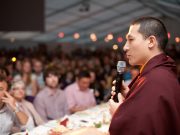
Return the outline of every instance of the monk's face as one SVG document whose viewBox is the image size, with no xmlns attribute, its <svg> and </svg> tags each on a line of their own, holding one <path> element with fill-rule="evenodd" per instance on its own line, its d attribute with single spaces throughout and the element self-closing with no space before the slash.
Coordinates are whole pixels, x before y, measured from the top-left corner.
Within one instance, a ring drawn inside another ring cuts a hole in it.
<svg viewBox="0 0 180 135">
<path fill-rule="evenodd" d="M 140 26 L 139 24 L 135 24 L 130 26 L 128 34 L 126 35 L 126 39 L 127 39 L 126 43 L 123 48 L 124 52 L 125 51 L 128 61 L 129 59 L 129 64 L 134 65 L 142 65 L 146 63 L 146 62 L 149 58 L 148 54 L 149 52 L 148 44 L 148 40 L 144 39 L 143 35 L 138 31 Z"/>
</svg>

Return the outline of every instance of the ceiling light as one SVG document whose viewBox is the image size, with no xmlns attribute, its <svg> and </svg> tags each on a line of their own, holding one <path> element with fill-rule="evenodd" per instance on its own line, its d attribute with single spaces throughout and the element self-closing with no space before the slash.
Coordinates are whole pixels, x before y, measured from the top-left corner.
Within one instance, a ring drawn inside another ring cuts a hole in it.
<svg viewBox="0 0 180 135">
<path fill-rule="evenodd" d="M 73 37 L 75 38 L 73 39 L 79 39 L 80 38 L 80 34 L 78 33 L 74 33 Z"/>
</svg>

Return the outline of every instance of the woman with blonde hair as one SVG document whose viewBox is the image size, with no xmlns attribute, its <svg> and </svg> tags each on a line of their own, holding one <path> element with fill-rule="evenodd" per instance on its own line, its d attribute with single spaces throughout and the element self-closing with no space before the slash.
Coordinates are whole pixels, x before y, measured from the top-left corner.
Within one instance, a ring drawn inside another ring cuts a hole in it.
<svg viewBox="0 0 180 135">
<path fill-rule="evenodd" d="M 44 122 L 41 118 L 40 116 L 35 109 L 32 103 L 24 99 L 25 97 L 25 83 L 21 80 L 17 81 L 16 81 L 12 83 L 11 89 L 11 93 L 14 98 L 15 98 L 19 105 L 22 110 L 23 110 L 30 118 L 31 116 L 34 121 L 35 126 L 38 125 L 40 125 L 44 123 Z"/>
</svg>

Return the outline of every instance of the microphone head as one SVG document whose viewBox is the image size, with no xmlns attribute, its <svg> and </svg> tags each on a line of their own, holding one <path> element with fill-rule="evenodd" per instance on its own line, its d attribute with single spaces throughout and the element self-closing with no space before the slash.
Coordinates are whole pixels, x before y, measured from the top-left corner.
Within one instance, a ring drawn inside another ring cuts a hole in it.
<svg viewBox="0 0 180 135">
<path fill-rule="evenodd" d="M 125 70 L 126 66 L 126 62 L 124 61 L 118 61 L 117 66 L 117 72 L 119 73 L 123 73 Z"/>
</svg>

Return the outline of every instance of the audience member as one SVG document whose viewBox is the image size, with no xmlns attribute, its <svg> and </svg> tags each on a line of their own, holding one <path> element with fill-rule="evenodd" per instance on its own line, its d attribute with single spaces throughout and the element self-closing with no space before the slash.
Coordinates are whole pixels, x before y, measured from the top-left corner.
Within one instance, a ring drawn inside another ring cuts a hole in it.
<svg viewBox="0 0 180 135">
<path fill-rule="evenodd" d="M 34 102 L 35 107 L 37 111 L 43 119 L 45 121 L 56 119 L 60 118 L 67 114 L 68 114 L 67 102 L 65 94 L 62 90 L 58 88 L 59 72 L 58 72 L 56 67 L 49 67 L 45 70 L 44 74 L 45 88 L 42 89 L 37 95 Z"/>
<path fill-rule="evenodd" d="M 27 115 L 33 119 L 34 123 L 35 126 L 40 125 L 44 123 L 42 119 L 35 109 L 33 104 L 30 102 L 24 99 L 25 97 L 25 84 L 24 82 L 20 80 L 20 81 L 13 82 L 11 88 L 11 93 L 12 95 L 16 100 L 18 102 L 19 106 Z"/>
<path fill-rule="evenodd" d="M 39 59 L 35 59 L 33 63 L 33 69 L 35 76 L 36 74 L 37 81 L 38 89 L 41 90 L 45 87 L 45 85 L 43 77 L 43 64 L 41 60 Z"/>
<path fill-rule="evenodd" d="M 90 84 L 90 75 L 88 71 L 82 70 L 84 71 L 80 71 L 80 72 L 77 76 L 76 82 L 70 85 L 65 88 L 66 96 L 67 96 L 68 106 L 70 113 L 75 113 L 75 112 L 84 110 L 88 108 L 96 105 L 95 96 L 94 98 L 93 90 L 89 88 Z"/>
<path fill-rule="evenodd" d="M 35 96 L 36 96 L 38 88 L 37 85 L 37 80 L 36 75 L 32 73 L 32 69 L 31 67 L 32 65 L 29 59 L 26 59 L 22 61 L 22 69 L 21 73 L 15 76 L 13 80 L 14 81 L 23 80 L 26 86 L 25 89 L 26 99 L 31 102 L 33 102 Z"/>
<path fill-rule="evenodd" d="M 12 133 L 12 130 L 13 126 L 18 126 L 21 130 L 32 129 L 34 127 L 33 125 L 33 121 L 30 116 L 29 118 L 28 115 L 19 108 L 19 104 L 18 103 L 8 92 L 8 83 L 5 76 L 4 75 L 0 75 L 0 124 L 0 134 L 3 135 L 8 135 Z"/>
</svg>

